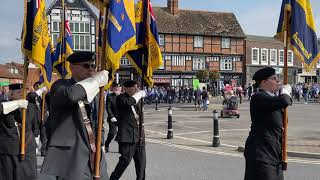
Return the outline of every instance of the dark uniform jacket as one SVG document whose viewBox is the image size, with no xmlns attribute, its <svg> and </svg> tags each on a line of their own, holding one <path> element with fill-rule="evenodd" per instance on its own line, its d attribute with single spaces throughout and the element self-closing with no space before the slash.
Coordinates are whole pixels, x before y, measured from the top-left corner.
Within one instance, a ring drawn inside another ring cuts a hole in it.
<svg viewBox="0 0 320 180">
<path fill-rule="evenodd" d="M 53 175 L 68 180 L 79 180 L 90 179 L 91 174 L 90 170 L 88 173 L 90 151 L 88 138 L 83 119 L 78 103 L 78 101 L 85 99 L 86 95 L 84 88 L 80 85 L 75 85 L 76 81 L 72 79 L 60 79 L 53 84 L 51 88 L 50 107 L 50 118 L 48 119 L 46 124 L 50 135 L 48 146 L 47 154 L 44 161 L 41 172 L 45 174 Z M 106 162 L 105 157 L 102 153 L 101 158 L 101 164 L 100 168 L 102 177 L 106 176 Z M 94 132 L 96 132 L 97 122 L 94 116 L 98 113 L 89 113 L 88 117 L 92 120 L 92 128 Z M 94 100 L 96 109 L 98 111 L 98 102 Z"/>
<path fill-rule="evenodd" d="M 263 162 L 267 164 L 274 165 L 280 165 L 282 156 L 281 157 L 282 148 L 281 150 L 282 142 L 282 130 L 283 124 L 282 120 L 283 116 L 282 109 L 293 103 L 291 99 L 288 95 L 284 94 L 277 96 L 272 96 L 266 92 L 262 90 L 253 95 L 250 104 L 250 111 L 252 124 L 251 125 L 251 130 L 246 142 L 245 150 L 244 154 L 247 160 L 254 160 Z"/>
<path fill-rule="evenodd" d="M 115 117 L 117 120 L 117 110 L 116 101 L 117 95 L 114 93 L 110 93 L 112 94 L 108 94 L 106 98 L 106 110 L 108 115 L 107 120 L 110 124 L 111 121 L 111 118 Z"/>
<path fill-rule="evenodd" d="M 118 132 L 115 140 L 121 143 L 135 143 L 139 142 L 139 127 L 138 123 L 139 119 L 135 119 L 131 106 L 135 106 L 134 107 L 136 111 L 137 115 L 139 115 L 140 109 L 139 104 L 140 106 L 140 103 L 136 104 L 136 100 L 132 97 L 126 93 L 125 93 L 118 95 L 116 100 L 118 111 Z M 144 132 L 142 132 L 142 139 L 144 142 Z"/>
<path fill-rule="evenodd" d="M 39 119 L 37 109 L 33 104 L 29 103 L 28 106 L 26 116 L 26 123 L 25 146 L 26 146 L 25 153 L 25 160 L 21 161 L 19 157 L 20 151 L 20 145 L 22 114 L 20 109 L 13 111 L 8 114 L 3 114 L 3 107 L 0 103 L 0 166 L 0 179 L 11 180 L 34 180 L 37 174 L 36 170 L 37 166 L 36 155 L 36 142 L 33 133 L 35 130 L 35 124 Z"/>
<path fill-rule="evenodd" d="M 0 154 L 15 155 L 19 155 L 20 153 L 20 136 L 22 116 L 21 109 L 18 109 L 9 113 L 10 114 L 2 114 L 3 112 L 2 108 L 3 108 L 2 104 L 1 103 L 0 116 Z M 27 110 L 26 123 L 26 155 L 31 155 L 35 154 L 36 143 L 34 138 L 33 131 L 35 131 L 35 125 L 39 119 L 37 109 L 33 104 L 29 103 L 28 106 Z M 16 126 L 16 124 L 17 123 L 20 125 Z"/>
</svg>

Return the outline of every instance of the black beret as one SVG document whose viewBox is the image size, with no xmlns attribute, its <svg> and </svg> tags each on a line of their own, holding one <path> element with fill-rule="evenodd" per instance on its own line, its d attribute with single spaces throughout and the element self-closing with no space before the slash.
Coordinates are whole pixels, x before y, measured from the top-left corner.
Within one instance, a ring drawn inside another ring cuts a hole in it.
<svg viewBox="0 0 320 180">
<path fill-rule="evenodd" d="M 136 83 L 137 85 L 137 82 L 132 80 L 127 80 L 129 81 L 124 82 L 123 86 L 124 84 L 124 87 L 131 87 L 135 85 Z"/>
<path fill-rule="evenodd" d="M 275 71 L 275 69 L 270 67 L 264 67 L 266 68 L 259 69 L 259 70 L 254 73 L 256 74 L 254 74 L 252 79 L 256 81 L 260 81 L 265 80 L 272 76 L 276 74 Z"/>
<path fill-rule="evenodd" d="M 40 81 L 38 81 L 34 83 L 33 86 L 34 87 L 38 85 L 40 85 Z"/>
<path fill-rule="evenodd" d="M 13 83 L 15 84 L 10 84 L 9 86 L 9 90 L 17 90 L 22 89 L 23 85 L 24 84 L 18 83 Z"/>
<path fill-rule="evenodd" d="M 71 63 L 78 63 L 90 61 L 95 61 L 96 59 L 96 54 L 92 52 L 88 51 L 79 51 L 75 52 L 69 56 L 68 55 L 67 61 L 69 61 Z"/>
<path fill-rule="evenodd" d="M 112 87 L 120 87 L 120 84 L 115 82 L 112 84 Z"/>
</svg>

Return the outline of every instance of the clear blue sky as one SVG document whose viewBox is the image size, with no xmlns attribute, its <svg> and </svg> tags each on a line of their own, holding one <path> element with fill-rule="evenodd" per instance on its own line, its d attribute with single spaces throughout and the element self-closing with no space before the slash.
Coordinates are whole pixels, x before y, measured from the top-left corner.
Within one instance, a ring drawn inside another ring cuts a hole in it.
<svg viewBox="0 0 320 180">
<path fill-rule="evenodd" d="M 233 12 L 236 16 L 246 34 L 260 35 L 265 36 L 273 36 L 276 31 L 282 0 L 216 0 L 180 0 L 179 5 L 180 9 L 203 10 L 219 12 Z M 20 47 L 20 42 L 15 39 L 19 38 L 21 33 L 23 17 L 23 0 L 2 0 L 0 10 L 0 28 L 0 64 L 13 61 L 22 62 L 22 57 Z M 310 0 L 313 8 L 313 12 L 316 23 L 318 38 L 320 38 L 320 0 Z M 167 6 L 167 0 L 151 0 L 153 6 Z M 47 8 L 53 0 L 46 0 Z"/>
</svg>

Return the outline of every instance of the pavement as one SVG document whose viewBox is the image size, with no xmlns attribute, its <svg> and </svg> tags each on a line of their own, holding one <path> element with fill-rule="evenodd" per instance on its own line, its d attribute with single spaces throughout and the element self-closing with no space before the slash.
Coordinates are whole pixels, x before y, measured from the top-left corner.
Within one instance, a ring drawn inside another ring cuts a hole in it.
<svg viewBox="0 0 320 180">
<path fill-rule="evenodd" d="M 178 104 L 172 104 L 173 110 L 173 139 L 166 139 L 167 135 L 168 104 L 158 104 L 158 110 L 155 110 L 155 105 L 145 105 L 145 124 L 146 138 L 147 142 L 155 143 L 171 145 L 170 144 L 185 146 L 191 148 L 196 148 L 202 151 L 213 151 L 217 154 L 222 154 L 234 156 L 242 156 L 246 139 L 250 130 L 250 124 L 249 101 L 244 101 L 239 106 L 240 114 L 240 118 L 223 118 L 219 117 L 220 147 L 212 147 L 213 135 L 213 109 L 219 112 L 222 108 L 221 99 L 216 97 L 211 99 L 208 111 L 195 111 L 193 104 L 184 103 Z M 320 129 L 319 112 L 320 103 L 310 103 L 306 105 L 296 101 L 289 109 L 288 145 L 288 157 L 295 157 L 313 159 L 320 159 Z"/>
</svg>

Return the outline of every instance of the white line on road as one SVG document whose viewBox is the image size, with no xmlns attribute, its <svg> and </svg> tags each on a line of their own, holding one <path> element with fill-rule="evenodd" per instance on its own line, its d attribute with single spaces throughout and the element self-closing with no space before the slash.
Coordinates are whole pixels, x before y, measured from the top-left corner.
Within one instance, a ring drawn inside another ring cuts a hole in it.
<svg viewBox="0 0 320 180">
<path fill-rule="evenodd" d="M 151 142 L 166 145 L 172 147 L 189 150 L 200 152 L 213 154 L 230 156 L 237 157 L 243 157 L 243 155 L 242 154 L 230 153 L 216 151 L 190 147 L 186 146 L 169 143 L 161 141 L 148 138 L 145 139 L 149 142 Z M 289 162 L 305 164 L 309 164 L 320 165 L 320 160 L 309 160 L 293 158 L 288 158 L 288 160 Z M 192 141 L 201 142 L 208 144 L 212 144 L 212 142 L 205 141 L 196 139 L 187 138 L 179 136 L 174 136 L 174 138 L 176 138 L 188 140 Z M 163 133 L 150 130 L 144 130 L 146 131 L 166 136 L 167 135 Z M 231 147 L 238 148 L 238 146 L 231 145 L 225 144 L 221 144 L 221 146 Z"/>
<path fill-rule="evenodd" d="M 214 131 L 196 131 L 194 132 L 179 133 L 174 134 L 177 135 L 183 135 L 196 134 L 207 133 L 211 133 Z M 219 132 L 223 132 L 234 131 L 247 131 L 250 129 L 222 129 L 224 130 L 219 130 Z"/>
<path fill-rule="evenodd" d="M 177 138 L 191 141 L 200 142 L 208 144 L 212 144 L 212 142 L 205 141 L 197 139 L 187 138 L 179 136 L 174 135 L 176 136 L 173 137 Z M 149 130 L 144 130 L 152 133 L 163 135 L 166 136 L 166 134 L 160 132 Z M 237 148 L 239 147 L 237 146 L 225 144 L 220 144 L 223 146 Z"/>
<path fill-rule="evenodd" d="M 165 142 L 152 139 L 146 138 L 146 141 L 154 143 L 161 144 L 171 147 L 174 147 L 182 149 L 190 150 L 198 152 L 201 152 L 214 154 L 225 155 L 237 157 L 241 157 L 244 155 L 233 153 L 220 152 L 218 151 L 208 150 L 197 148 L 190 147 L 181 145 L 174 144 Z"/>
</svg>

